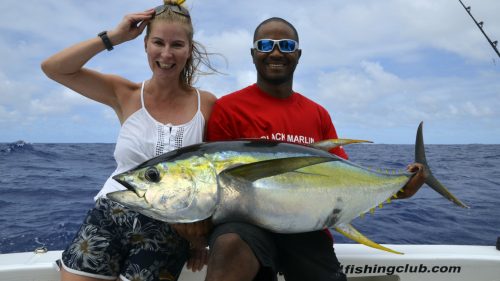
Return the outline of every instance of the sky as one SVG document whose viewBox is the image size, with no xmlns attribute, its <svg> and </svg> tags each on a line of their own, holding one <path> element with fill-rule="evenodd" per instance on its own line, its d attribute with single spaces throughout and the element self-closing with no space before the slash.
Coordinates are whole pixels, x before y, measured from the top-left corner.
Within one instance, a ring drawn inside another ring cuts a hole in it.
<svg viewBox="0 0 500 281">
<path fill-rule="evenodd" d="M 222 74 L 203 76 L 198 79 L 195 86 L 211 92 L 219 97 L 256 82 L 256 73 L 250 54 L 254 29 L 262 21 L 275 15 L 293 23 L 299 33 L 302 56 L 295 72 L 294 89 L 325 107 L 330 114 L 340 137 L 371 140 L 376 143 L 397 144 L 413 144 L 418 123 L 424 121 L 424 140 L 426 144 L 500 144 L 500 59 L 458 0 L 319 0 L 315 1 L 273 0 L 232 1 L 228 0 L 187 0 L 184 5 L 190 9 L 195 29 L 195 39 L 206 47 L 209 52 L 221 54 L 212 56 L 212 62 Z M 39 68 L 44 59 L 68 46 L 95 36 L 101 31 L 113 29 L 126 14 L 149 9 L 163 3 L 157 0 L 33 0 L 29 1 L 1 0 L 0 5 L 0 142 L 23 140 L 30 143 L 115 143 L 120 126 L 113 109 L 85 98 L 47 78 Z M 115 73 L 137 83 L 152 77 L 143 46 L 143 35 L 135 40 L 118 45 L 111 52 L 103 51 L 85 65 L 90 68 L 106 73 Z M 484 31 L 493 41 L 500 40 L 500 0 L 462 0 L 477 20 L 484 22 Z"/>
</svg>

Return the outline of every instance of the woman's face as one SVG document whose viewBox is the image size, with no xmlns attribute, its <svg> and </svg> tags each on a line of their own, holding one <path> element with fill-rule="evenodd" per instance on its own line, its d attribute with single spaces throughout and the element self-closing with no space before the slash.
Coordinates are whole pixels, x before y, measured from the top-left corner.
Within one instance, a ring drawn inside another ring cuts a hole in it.
<svg viewBox="0 0 500 281">
<path fill-rule="evenodd" d="M 163 21 L 158 21 L 150 26 L 151 29 L 149 35 L 145 40 L 145 45 L 149 63 L 154 75 L 164 76 L 169 79 L 178 79 L 187 61 L 191 55 L 192 47 L 191 41 L 188 35 L 187 29 L 182 24 Z"/>
</svg>

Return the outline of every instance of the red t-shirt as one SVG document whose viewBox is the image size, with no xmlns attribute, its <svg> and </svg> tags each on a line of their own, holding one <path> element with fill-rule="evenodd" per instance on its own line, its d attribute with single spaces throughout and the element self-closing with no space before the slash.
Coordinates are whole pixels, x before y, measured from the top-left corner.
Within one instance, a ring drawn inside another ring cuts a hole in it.
<svg viewBox="0 0 500 281">
<path fill-rule="evenodd" d="M 254 84 L 243 89 L 222 97 L 216 101 L 207 125 L 207 141 L 229 140 L 249 138 L 262 138 L 300 144 L 308 144 L 327 139 L 337 139 L 337 134 L 328 112 L 320 105 L 296 92 L 289 97 L 284 99 L 276 98 L 262 91 L 255 83 Z M 341 146 L 329 151 L 343 158 L 349 158 Z M 333 240 L 332 234 L 326 228 L 325 233 Z"/>
<path fill-rule="evenodd" d="M 207 141 L 228 140 L 250 138 L 262 138 L 300 144 L 308 144 L 327 139 L 337 139 L 337 134 L 328 112 L 320 105 L 298 93 L 294 93 L 289 97 L 284 99 L 276 98 L 262 91 L 257 85 L 255 84 L 218 99 L 215 104 L 208 123 Z M 349 158 L 342 147 L 330 151 L 345 159 Z"/>
</svg>

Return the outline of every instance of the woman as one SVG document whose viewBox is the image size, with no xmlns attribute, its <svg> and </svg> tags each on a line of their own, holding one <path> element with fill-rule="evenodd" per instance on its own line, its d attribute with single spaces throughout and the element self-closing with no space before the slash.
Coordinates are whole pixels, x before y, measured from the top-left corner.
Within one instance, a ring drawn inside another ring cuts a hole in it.
<svg viewBox="0 0 500 281">
<path fill-rule="evenodd" d="M 61 280 L 159 280 L 160 276 L 167 274 L 176 279 L 189 256 L 188 268 L 199 271 L 206 262 L 206 241 L 204 237 L 210 226 L 206 222 L 189 225 L 175 225 L 173 230 L 165 223 L 143 216 L 107 199 L 105 194 L 125 188 L 111 178 L 115 174 L 131 169 L 146 160 L 173 149 L 203 141 L 205 126 L 216 98 L 213 94 L 192 87 L 194 77 L 199 71 L 197 67 L 201 62 L 213 70 L 202 47 L 193 40 L 193 28 L 188 10 L 181 6 L 182 2 L 164 0 L 164 4 L 154 9 L 127 15 L 116 28 L 63 50 L 44 61 L 41 66 L 47 76 L 82 95 L 113 108 L 122 126 L 116 144 L 114 155 L 117 162 L 117 168 L 104 185 L 96 197 L 96 205 L 89 213 L 73 241 L 62 254 Z M 105 74 L 83 67 L 86 62 L 105 49 L 111 51 L 114 46 L 137 38 L 146 29 L 144 44 L 152 74 L 149 80 L 137 83 L 116 75 Z"/>
</svg>

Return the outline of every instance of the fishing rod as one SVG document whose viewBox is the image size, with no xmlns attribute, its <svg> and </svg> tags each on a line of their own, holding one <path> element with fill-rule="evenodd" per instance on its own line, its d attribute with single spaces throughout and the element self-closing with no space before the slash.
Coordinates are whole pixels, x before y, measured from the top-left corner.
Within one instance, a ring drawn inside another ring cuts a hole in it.
<svg viewBox="0 0 500 281">
<path fill-rule="evenodd" d="M 459 1 L 466 11 L 470 16 L 483 34 L 486 38 L 489 43 L 499 57 L 500 57 L 500 53 L 497 48 L 498 41 L 492 41 L 487 35 L 483 29 L 483 21 L 479 22 L 474 18 L 470 11 L 472 7 L 468 6 L 466 7 L 462 1 L 460 0 Z"/>
</svg>

